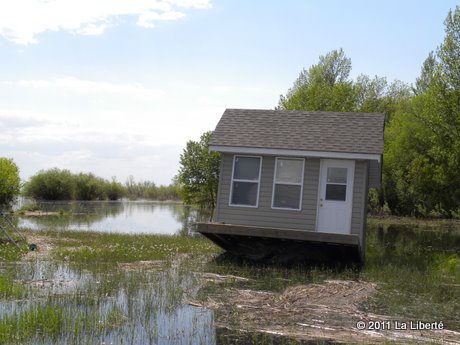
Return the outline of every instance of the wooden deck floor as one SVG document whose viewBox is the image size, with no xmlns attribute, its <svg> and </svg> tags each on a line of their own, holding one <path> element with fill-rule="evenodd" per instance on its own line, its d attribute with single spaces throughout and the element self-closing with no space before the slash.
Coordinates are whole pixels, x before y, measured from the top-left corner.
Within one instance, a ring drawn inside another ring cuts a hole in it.
<svg viewBox="0 0 460 345">
<path fill-rule="evenodd" d="M 229 235 L 235 235 L 259 237 L 296 240 L 305 241 L 329 243 L 352 245 L 359 246 L 359 239 L 357 235 L 351 234 L 341 234 L 305 231 L 291 229 L 287 229 L 264 227 L 249 226 L 220 223 L 197 223 L 197 232 L 202 233 Z"/>
<path fill-rule="evenodd" d="M 353 256 L 356 260 L 362 259 L 362 252 L 358 236 L 353 234 L 341 234 L 314 232 L 289 229 L 249 226 L 219 223 L 197 223 L 197 231 L 224 249 L 235 254 L 255 259 L 262 259 L 275 253 L 282 256 L 283 254 L 292 255 L 297 254 L 292 252 L 302 253 L 303 257 L 307 252 L 314 256 L 318 256 L 318 253 L 322 254 L 326 248 L 331 249 L 326 251 L 332 252 L 334 256 L 348 257 Z M 253 238 L 259 238 L 257 241 Z"/>
</svg>

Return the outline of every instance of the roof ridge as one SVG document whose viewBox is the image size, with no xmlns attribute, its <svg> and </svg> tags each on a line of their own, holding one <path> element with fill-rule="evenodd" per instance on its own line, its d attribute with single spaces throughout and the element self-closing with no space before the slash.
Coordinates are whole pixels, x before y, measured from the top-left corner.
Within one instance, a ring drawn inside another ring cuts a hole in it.
<svg viewBox="0 0 460 345">
<path fill-rule="evenodd" d="M 272 109 L 250 108 L 226 108 L 225 112 L 226 111 L 232 111 L 255 112 L 265 112 L 294 113 L 317 114 L 355 114 L 366 115 L 364 114 L 373 115 L 380 115 L 385 116 L 385 114 L 380 112 L 369 112 L 351 111 L 347 112 L 343 111 L 328 111 L 306 110 L 301 110 L 291 109 L 287 110 L 281 109 Z"/>
</svg>

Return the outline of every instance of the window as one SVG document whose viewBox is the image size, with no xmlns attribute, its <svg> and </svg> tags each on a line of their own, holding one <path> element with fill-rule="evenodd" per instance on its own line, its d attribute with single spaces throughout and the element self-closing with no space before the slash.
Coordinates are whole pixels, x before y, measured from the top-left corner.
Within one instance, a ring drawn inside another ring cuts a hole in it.
<svg viewBox="0 0 460 345">
<path fill-rule="evenodd" d="M 230 205 L 238 206 L 257 207 L 258 205 L 258 199 L 260 179 L 261 165 L 262 157 L 242 156 L 234 156 L 233 168 L 231 186 Z"/>
<path fill-rule="evenodd" d="M 275 171 L 272 202 L 272 208 L 278 208 L 300 210 L 301 206 L 304 164 L 304 159 L 276 158 L 275 165 Z"/>
<path fill-rule="evenodd" d="M 327 171 L 327 175 L 326 194 L 325 196 L 326 200 L 341 201 L 346 201 L 347 177 L 347 168 L 332 167 L 328 167 Z"/>
</svg>

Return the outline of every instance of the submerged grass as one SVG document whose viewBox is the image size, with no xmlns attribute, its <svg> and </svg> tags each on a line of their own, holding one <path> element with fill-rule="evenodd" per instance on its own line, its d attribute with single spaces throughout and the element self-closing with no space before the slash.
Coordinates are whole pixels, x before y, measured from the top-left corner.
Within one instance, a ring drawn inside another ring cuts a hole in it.
<svg viewBox="0 0 460 345">
<path fill-rule="evenodd" d="M 370 219 L 367 235 L 366 263 L 363 268 L 336 266 L 281 266 L 251 263 L 217 255 L 222 251 L 210 242 L 200 237 L 101 233 L 81 231 L 40 231 L 35 235 L 53 239 L 54 250 L 50 253 L 54 264 L 49 274 L 30 261 L 32 275 L 40 278 L 55 279 L 57 275 L 61 284 L 67 283 L 59 271 L 60 266 L 70 267 L 75 275 L 72 279 L 82 283 L 59 293 L 48 290 L 27 292 L 27 287 L 16 283 L 15 270 L 6 270 L 0 276 L 0 301 L 26 297 L 36 298 L 40 302 L 1 316 L 0 321 L 0 343 L 58 343 L 63 341 L 69 343 L 101 343 L 109 335 L 123 338 L 126 343 L 133 343 L 139 337 L 146 343 L 162 342 L 157 339 L 168 339 L 172 342 L 191 336 L 203 337 L 198 331 L 188 334 L 183 328 L 174 333 L 178 325 L 171 321 L 171 330 L 165 333 L 166 320 L 182 320 L 187 311 L 182 310 L 184 298 L 196 293 L 200 287 L 199 276 L 205 272 L 237 277 L 221 283 L 208 283 L 199 292 L 198 300 L 221 295 L 226 287 L 281 292 L 287 287 L 301 284 L 318 283 L 331 279 L 368 281 L 377 283 L 377 293 L 371 303 L 361 306 L 370 312 L 415 320 L 434 321 L 442 320 L 447 329 L 460 330 L 460 258 L 458 250 L 460 246 L 459 226 L 429 226 L 417 223 L 413 224 L 377 223 Z M 15 246 L 5 243 L 0 246 L 0 261 L 18 261 L 22 253 Z M 146 269 L 143 265 L 124 266 L 119 263 L 162 260 L 165 264 Z M 270 345 L 274 338 L 254 334 L 243 336 Z M 193 316 L 191 324 L 198 329 L 204 329 L 204 321 L 188 310 Z M 216 334 L 218 341 L 233 343 L 240 339 Z M 235 319 L 235 328 L 242 328 Z M 212 331 L 212 324 L 206 326 Z M 202 343 L 209 343 L 204 337 Z"/>
<path fill-rule="evenodd" d="M 409 226 L 393 226 L 386 227 L 371 227 L 368 232 L 366 264 L 361 274 L 362 279 L 378 283 L 378 292 L 372 310 L 379 313 L 429 321 L 437 321 L 442 320 L 449 329 L 460 330 L 460 256 L 458 250 L 460 246 L 460 237 L 456 233 L 458 228 L 448 229 L 438 228 L 435 232 L 425 227 Z"/>
<path fill-rule="evenodd" d="M 26 295 L 27 290 L 22 284 L 18 284 L 14 281 L 12 272 L 8 271 L 6 272 L 2 272 L 0 276 L 0 301 L 3 300 L 20 299 Z"/>
<path fill-rule="evenodd" d="M 38 333 L 44 338 L 56 338 L 63 328 L 64 320 L 63 309 L 58 306 L 46 305 L 48 306 L 43 306 L 33 307 L 28 310 L 3 317 L 0 321 L 0 343 L 5 344 L 20 344 L 35 338 Z"/>
<path fill-rule="evenodd" d="M 97 334 L 101 334 L 106 330 L 121 326 L 127 321 L 119 307 L 112 307 L 106 312 L 105 316 L 98 312 L 72 311 L 59 305 L 51 304 L 47 305 L 36 305 L 22 311 L 3 317 L 0 321 L 0 344 L 18 344 L 41 343 L 45 342 L 52 343 L 60 343 L 59 339 L 66 339 L 66 343 L 75 344 L 80 344 L 79 340 L 85 339 L 84 334 L 90 332 L 93 336 Z"/>
</svg>

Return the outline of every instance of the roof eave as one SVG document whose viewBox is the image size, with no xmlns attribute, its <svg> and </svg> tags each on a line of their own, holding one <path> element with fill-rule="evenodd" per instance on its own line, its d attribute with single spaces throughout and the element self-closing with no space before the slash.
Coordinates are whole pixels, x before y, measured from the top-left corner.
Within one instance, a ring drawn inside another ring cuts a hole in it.
<svg viewBox="0 0 460 345">
<path fill-rule="evenodd" d="M 221 145 L 210 145 L 208 150 L 212 151 L 226 153 L 249 154 L 271 155 L 286 156 L 313 157 L 337 159 L 353 159 L 374 160 L 381 161 L 381 153 L 370 153 L 348 152 L 322 151 L 303 150 L 291 149 L 264 148 L 256 147 L 223 146 Z"/>
</svg>

